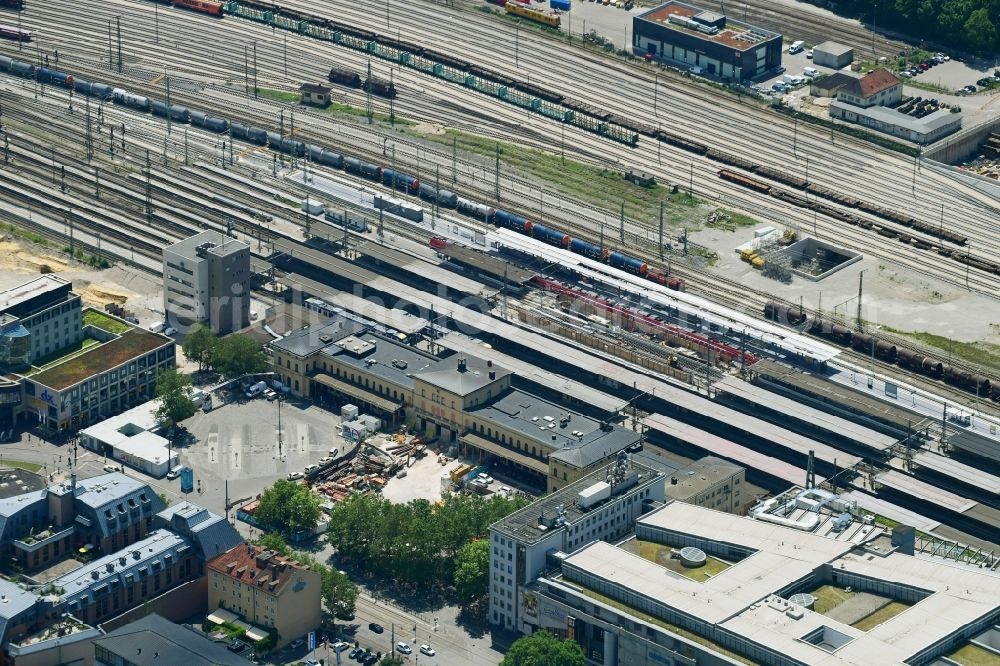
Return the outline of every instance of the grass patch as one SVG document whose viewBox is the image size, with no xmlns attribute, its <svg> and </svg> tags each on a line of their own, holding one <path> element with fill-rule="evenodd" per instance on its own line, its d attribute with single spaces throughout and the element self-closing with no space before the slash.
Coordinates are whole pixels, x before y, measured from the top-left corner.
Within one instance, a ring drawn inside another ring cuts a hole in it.
<svg viewBox="0 0 1000 666">
<path fill-rule="evenodd" d="M 94 345 L 100 344 L 100 341 L 92 338 L 86 338 L 80 342 L 53 352 L 37 360 L 35 364 L 36 371 L 44 369 L 48 366 L 56 364 L 67 360 L 84 351 L 88 348 Z"/>
<path fill-rule="evenodd" d="M 257 88 L 257 94 L 261 97 L 294 104 L 297 104 L 301 102 L 301 94 L 292 92 L 263 88 Z"/>
<path fill-rule="evenodd" d="M 910 607 L 908 604 L 897 601 L 890 601 L 889 603 L 850 626 L 866 632 L 894 617 L 905 610 Z"/>
<path fill-rule="evenodd" d="M 968 643 L 947 656 L 948 658 L 966 666 L 1000 666 L 1000 657 L 993 653 L 981 647 Z"/>
<path fill-rule="evenodd" d="M 32 472 L 37 472 L 43 465 L 24 461 L 7 459 L 3 459 L 0 466 L 23 469 Z"/>
<path fill-rule="evenodd" d="M 96 310 L 88 310 L 83 313 L 83 326 L 91 325 L 114 334 L 119 335 L 130 329 L 129 325 L 114 319 Z"/>
<path fill-rule="evenodd" d="M 365 109 L 342 103 L 333 102 L 324 110 L 334 116 L 349 116 L 367 119 L 367 112 Z M 387 114 L 377 112 L 373 112 L 373 120 L 380 123 L 393 124 L 405 127 L 409 127 L 417 124 L 413 121 L 396 115 L 394 117 Z"/>
<path fill-rule="evenodd" d="M 706 638 L 673 624 L 647 614 L 639 610 L 573 582 L 569 584 L 584 594 L 607 605 L 623 611 L 637 618 L 659 626 L 671 632 L 698 644 L 702 645 L 742 663 L 752 665 L 756 663 Z"/>
<path fill-rule="evenodd" d="M 671 558 L 671 547 L 653 542 L 641 540 L 636 540 L 638 547 L 638 553 L 641 557 L 697 582 L 701 583 L 729 568 L 731 564 L 711 556 L 707 556 L 705 565 L 697 568 L 686 568 L 679 560 Z M 634 551 L 634 547 L 628 549 Z"/>
<path fill-rule="evenodd" d="M 739 228 L 760 224 L 760 221 L 750 216 L 725 209 L 719 209 L 710 216 L 706 226 L 710 228 L 715 228 L 730 231 L 734 231 Z"/>
<path fill-rule="evenodd" d="M 814 611 L 824 615 L 834 608 L 857 594 L 855 591 L 849 592 L 842 588 L 831 585 L 823 585 L 809 592 L 815 597 Z"/>
<path fill-rule="evenodd" d="M 956 341 L 946 337 L 926 332 L 914 332 L 898 330 L 885 326 L 886 331 L 915 339 L 925 344 L 945 351 L 954 357 L 969 361 L 993 370 L 1000 370 L 1000 345 L 991 343 L 980 342 L 970 343 Z"/>
<path fill-rule="evenodd" d="M 47 239 L 38 234 L 24 230 L 11 224 L 8 224 L 3 227 L 6 232 L 14 236 L 42 246 L 47 246 L 49 243 Z"/>
<path fill-rule="evenodd" d="M 698 211 L 701 201 L 683 191 L 672 195 L 665 186 L 641 187 L 625 180 L 624 173 L 589 165 L 570 159 L 563 159 L 557 154 L 500 141 L 501 176 L 512 171 L 548 183 L 553 191 L 612 213 L 619 213 L 623 202 L 627 219 L 649 222 L 658 220 L 660 203 L 664 203 L 664 220 L 672 225 L 694 227 L 700 227 L 704 223 Z M 492 178 L 493 164 L 496 154 L 497 142 L 485 137 L 449 129 L 442 134 L 427 134 L 411 131 L 404 133 L 450 147 L 455 144 L 458 150 L 488 158 L 487 179 Z M 609 216 L 605 234 L 616 237 L 619 227 L 619 214 L 613 219 Z M 546 205 L 543 197 L 541 204 L 543 220 Z"/>
</svg>

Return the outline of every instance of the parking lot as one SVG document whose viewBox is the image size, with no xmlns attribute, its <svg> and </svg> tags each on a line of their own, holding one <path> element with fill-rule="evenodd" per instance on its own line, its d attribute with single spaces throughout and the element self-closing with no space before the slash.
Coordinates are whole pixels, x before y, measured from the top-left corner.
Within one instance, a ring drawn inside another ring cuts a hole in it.
<svg viewBox="0 0 1000 666">
<path fill-rule="evenodd" d="M 301 472 L 307 465 L 315 463 L 334 447 L 343 448 L 344 444 L 338 433 L 340 421 L 339 415 L 299 400 L 281 401 L 281 437 L 278 430 L 279 400 L 268 401 L 262 396 L 250 399 L 238 393 L 226 403 L 220 395 L 215 396 L 215 407 L 207 413 L 200 412 L 182 424 L 191 437 L 180 449 L 181 462 L 194 470 L 197 497 L 191 499 L 222 512 L 225 499 L 225 486 L 228 481 L 230 499 L 251 498 L 291 472 Z"/>
</svg>

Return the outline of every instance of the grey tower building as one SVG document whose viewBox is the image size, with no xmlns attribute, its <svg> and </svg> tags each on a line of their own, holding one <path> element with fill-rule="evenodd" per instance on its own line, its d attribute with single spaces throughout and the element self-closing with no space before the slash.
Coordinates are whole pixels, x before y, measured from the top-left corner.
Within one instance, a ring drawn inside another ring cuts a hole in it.
<svg viewBox="0 0 1000 666">
<path fill-rule="evenodd" d="M 247 244 L 216 231 L 207 230 L 165 248 L 163 254 L 164 305 L 167 324 L 177 328 L 186 327 L 196 322 L 204 323 L 217 333 L 224 334 L 246 327 L 249 323 L 249 304 L 250 250 Z"/>
</svg>

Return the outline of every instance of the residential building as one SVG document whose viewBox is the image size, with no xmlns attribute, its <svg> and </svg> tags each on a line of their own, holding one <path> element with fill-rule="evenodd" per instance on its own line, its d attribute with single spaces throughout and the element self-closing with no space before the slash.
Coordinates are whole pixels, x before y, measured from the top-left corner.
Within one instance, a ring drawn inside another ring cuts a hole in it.
<svg viewBox="0 0 1000 666">
<path fill-rule="evenodd" d="M 962 114 L 948 109 L 940 109 L 921 118 L 910 116 L 894 109 L 878 106 L 863 108 L 842 102 L 838 99 L 830 105 L 830 117 L 854 123 L 922 145 L 930 144 L 959 130 L 962 124 Z"/>
<path fill-rule="evenodd" d="M 217 333 L 224 334 L 249 326 L 250 290 L 250 250 L 247 244 L 214 230 L 206 230 L 163 249 L 164 308 L 168 325 L 179 329 L 186 328 L 197 322 L 204 323 Z"/>
<path fill-rule="evenodd" d="M 537 623 L 538 614 L 535 596 L 527 589 L 545 572 L 557 567 L 561 554 L 573 552 L 593 541 L 622 539 L 632 531 L 638 518 L 664 500 L 664 474 L 630 460 L 626 454 L 620 454 L 614 463 L 565 486 L 490 526 L 490 593 L 489 622 L 504 629 L 530 632 L 529 626 Z"/>
<path fill-rule="evenodd" d="M 52 581 L 53 588 L 63 590 L 60 606 L 79 620 L 90 625 L 104 622 L 128 610 L 169 592 L 173 593 L 183 589 L 183 584 L 204 576 L 203 568 L 191 543 L 187 538 L 165 530 L 154 530 L 144 538 L 131 544 L 126 549 L 103 556 Z M 197 599 L 190 614 L 204 608 L 204 597 Z M 175 608 L 183 618 L 182 604 L 174 603 Z"/>
<path fill-rule="evenodd" d="M 176 451 L 171 448 L 169 440 L 158 433 L 161 424 L 156 415 L 160 400 L 151 400 L 80 431 L 78 440 L 82 446 L 114 460 L 120 461 L 154 477 L 162 478 L 177 464 L 179 459 Z"/>
<path fill-rule="evenodd" d="M 72 291 L 72 282 L 53 274 L 45 274 L 0 293 L 0 371 L 24 371 L 38 360 L 80 342 L 83 337 L 81 318 L 81 298 Z"/>
<path fill-rule="evenodd" d="M 22 639 L 34 633 L 47 623 L 51 610 L 43 601 L 42 597 L 32 591 L 27 590 L 5 579 L 0 578 L 0 644 L 4 649 L 0 650 L 0 664 L 9 664 L 10 660 L 6 648 L 8 641 Z"/>
<path fill-rule="evenodd" d="M 227 649 L 226 644 L 214 641 L 193 630 L 174 623 L 154 613 L 121 627 L 93 640 L 93 658 L 96 666 L 249 666 L 254 663 L 246 658 Z"/>
<path fill-rule="evenodd" d="M 233 525 L 222 516 L 214 513 L 205 508 L 186 501 L 181 501 L 170 505 L 155 515 L 153 523 L 154 529 L 166 529 L 188 538 L 194 546 L 201 561 L 206 562 L 240 545 L 244 541 Z"/>
<path fill-rule="evenodd" d="M 301 100 L 303 104 L 325 108 L 331 104 L 331 88 L 320 84 L 304 83 L 298 88 L 301 95 Z"/>
<path fill-rule="evenodd" d="M 674 0 L 632 16 L 632 47 L 637 54 L 648 54 L 655 59 L 699 68 L 703 73 L 729 80 L 751 80 L 777 68 L 781 64 L 782 35 L 695 6 Z"/>
<path fill-rule="evenodd" d="M 240 545 L 216 557 L 208 563 L 208 608 L 212 610 L 221 609 L 233 612 L 255 627 L 278 630 L 280 637 L 279 647 L 307 634 L 321 623 L 321 575 L 275 553 L 254 545 Z"/>
<path fill-rule="evenodd" d="M 675 501 L 637 519 L 634 538 L 614 544 L 596 540 L 552 558 L 549 570 L 527 587 L 533 612 L 524 614 L 523 632 L 544 629 L 579 642 L 589 664 L 647 666 L 676 663 L 695 664 L 752 663 L 785 666 L 808 664 L 850 666 L 952 663 L 937 660 L 969 645 L 993 645 L 990 635 L 1000 617 L 1000 578 L 978 568 L 928 555 L 913 555 L 911 530 L 909 543 L 862 516 L 848 503 L 818 491 L 806 489 L 773 515 L 778 522 L 793 514 L 788 524 L 744 517 Z M 823 504 L 837 517 L 832 529 L 827 518 L 799 519 Z M 815 602 L 820 591 L 832 589 L 844 597 L 822 605 Z M 865 606 L 842 602 L 862 593 L 871 602 Z M 826 530 L 811 530 L 822 523 Z"/>
<path fill-rule="evenodd" d="M 853 48 L 830 41 L 826 41 L 818 45 L 813 48 L 813 63 L 818 66 L 823 66 L 835 69 L 841 69 L 849 65 L 853 62 L 854 54 Z"/>
<path fill-rule="evenodd" d="M 743 492 L 745 485 L 745 468 L 720 458 L 712 456 L 706 456 L 669 475 L 666 483 L 665 494 L 668 499 L 680 501 L 739 515 L 743 515 L 756 498 L 748 496 Z"/>
<path fill-rule="evenodd" d="M 844 75 L 843 79 L 838 78 L 842 83 L 836 92 L 837 101 L 846 103 L 856 107 L 866 108 L 876 106 L 885 106 L 890 107 L 900 103 L 902 96 L 902 82 L 890 72 L 883 68 L 878 68 L 860 78 Z"/>
<path fill-rule="evenodd" d="M 119 473 L 110 473 L 77 482 L 70 481 L 0 500 L 0 555 L 15 560 L 21 568 L 29 572 L 47 567 L 69 555 L 73 548 L 87 547 L 107 553 L 127 546 L 144 537 L 149 530 L 153 514 L 163 508 L 163 502 L 145 483 Z"/>
</svg>

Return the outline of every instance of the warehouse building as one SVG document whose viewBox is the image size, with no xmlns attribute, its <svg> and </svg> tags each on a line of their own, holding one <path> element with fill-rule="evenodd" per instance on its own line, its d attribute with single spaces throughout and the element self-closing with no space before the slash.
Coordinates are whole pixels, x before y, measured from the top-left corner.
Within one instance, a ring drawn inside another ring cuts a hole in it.
<svg viewBox="0 0 1000 666">
<path fill-rule="evenodd" d="M 831 117 L 854 123 L 922 145 L 930 144 L 961 129 L 962 117 L 961 113 L 953 113 L 948 109 L 940 109 L 922 118 L 917 118 L 900 112 L 894 109 L 878 106 L 863 108 L 837 100 L 831 104 L 829 112 Z"/>
<path fill-rule="evenodd" d="M 215 333 L 224 334 L 249 326 L 250 291 L 249 287 L 250 267 L 250 250 L 247 244 L 214 230 L 206 230 L 163 249 L 164 310 L 168 325 L 181 330 L 197 322 L 207 324 Z"/>
<path fill-rule="evenodd" d="M 729 17 L 702 9 L 682 2 L 672 1 L 633 17 L 633 50 L 640 54 L 649 54 L 656 60 L 698 68 L 706 74 L 728 80 L 744 81 L 754 79 L 774 70 L 781 64 L 782 35 L 737 21 Z"/>
<path fill-rule="evenodd" d="M 853 62 L 854 55 L 853 48 L 830 41 L 827 41 L 813 48 L 813 61 L 815 65 L 829 67 L 835 69 L 841 69 L 849 65 Z"/>
<path fill-rule="evenodd" d="M 933 556 L 914 556 L 896 534 L 843 512 L 825 534 L 744 517 L 674 501 L 637 519 L 634 537 L 614 544 L 597 540 L 549 554 L 545 573 L 534 582 L 525 581 L 517 629 L 528 633 L 543 629 L 580 643 L 589 663 L 607 666 L 659 666 L 665 664 L 729 664 L 738 662 L 791 666 L 810 664 L 841 666 L 961 663 L 938 660 L 970 645 L 994 657 L 992 633 L 1000 616 L 1000 578 L 972 567 L 950 563 Z"/>
</svg>

